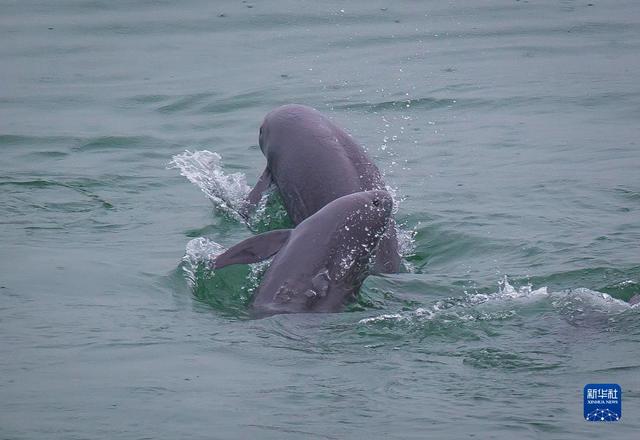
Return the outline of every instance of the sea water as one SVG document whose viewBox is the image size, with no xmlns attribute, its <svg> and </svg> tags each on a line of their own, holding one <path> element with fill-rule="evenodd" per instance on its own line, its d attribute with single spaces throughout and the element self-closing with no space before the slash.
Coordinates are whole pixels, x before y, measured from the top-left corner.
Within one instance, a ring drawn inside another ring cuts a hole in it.
<svg viewBox="0 0 640 440">
<path fill-rule="evenodd" d="M 640 309 L 626 302 L 640 291 L 640 57 L 640 3 L 633 1 L 328 1 L 27 1 L 0 1 L 0 439 L 103 439 L 496 438 L 637 438 L 640 426 Z M 404 273 L 366 278 L 359 300 L 343 313 L 248 319 L 247 305 L 269 263 L 207 271 L 206 260 L 248 236 L 290 223 L 275 191 L 264 200 L 257 216 L 245 223 L 237 214 L 243 197 L 266 165 L 257 143 L 259 125 L 267 111 L 290 101 L 315 107 L 353 135 L 384 173 L 398 206 L 396 217 L 403 237 Z M 616 383 L 621 386 L 623 415 L 619 422 L 597 424 L 583 419 L 582 389 L 588 383 Z"/>
</svg>

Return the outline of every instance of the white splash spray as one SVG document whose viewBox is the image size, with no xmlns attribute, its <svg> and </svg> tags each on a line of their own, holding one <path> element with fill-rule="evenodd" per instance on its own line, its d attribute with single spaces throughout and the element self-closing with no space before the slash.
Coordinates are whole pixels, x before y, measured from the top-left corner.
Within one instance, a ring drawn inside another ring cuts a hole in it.
<svg viewBox="0 0 640 440">
<path fill-rule="evenodd" d="M 196 272 L 200 266 L 208 267 L 210 262 L 214 260 L 219 255 L 225 251 L 225 248 L 219 244 L 204 237 L 201 237 L 190 240 L 186 245 L 185 254 L 182 259 L 183 263 L 182 267 L 187 281 L 192 288 L 195 286 L 197 277 Z"/>
<path fill-rule="evenodd" d="M 221 164 L 222 157 L 217 153 L 205 150 L 192 152 L 186 149 L 184 153 L 176 154 L 168 165 L 168 169 L 179 169 L 181 175 L 200 188 L 213 203 L 216 208 L 231 216 L 239 221 L 245 222 L 241 214 L 245 204 L 245 198 L 250 189 L 246 182 L 246 176 L 242 173 L 224 174 Z"/>
</svg>

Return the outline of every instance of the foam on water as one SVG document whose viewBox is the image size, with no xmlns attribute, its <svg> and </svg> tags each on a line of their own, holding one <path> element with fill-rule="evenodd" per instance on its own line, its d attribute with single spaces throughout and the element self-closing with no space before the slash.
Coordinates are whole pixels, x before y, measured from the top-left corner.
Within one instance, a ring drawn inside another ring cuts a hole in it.
<svg viewBox="0 0 640 440">
<path fill-rule="evenodd" d="M 222 157 L 217 153 L 206 150 L 194 151 L 185 150 L 185 152 L 173 156 L 167 168 L 180 170 L 180 174 L 198 187 L 213 203 L 216 208 L 239 221 L 245 222 L 241 213 L 245 204 L 245 198 L 251 189 L 246 182 L 246 176 L 242 173 L 225 174 L 221 164 Z"/>
</svg>

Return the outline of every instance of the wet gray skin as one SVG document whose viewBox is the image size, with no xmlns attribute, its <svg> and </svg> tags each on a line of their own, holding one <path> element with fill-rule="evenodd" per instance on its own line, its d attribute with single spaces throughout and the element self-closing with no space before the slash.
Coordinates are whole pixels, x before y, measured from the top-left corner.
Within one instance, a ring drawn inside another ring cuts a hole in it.
<svg viewBox="0 0 640 440">
<path fill-rule="evenodd" d="M 294 229 L 276 230 L 252 237 L 236 245 L 217 257 L 212 266 L 216 269 L 232 264 L 257 262 L 275 255 L 258 288 L 251 305 L 253 316 L 260 317 L 280 313 L 335 312 L 342 310 L 344 305 L 355 298 L 369 270 L 369 263 L 388 226 L 394 202 L 388 192 L 381 190 L 374 190 L 346 195 L 330 202 L 316 213 L 304 220 Z"/>
<path fill-rule="evenodd" d="M 277 186 L 288 214 L 296 226 L 332 201 L 347 194 L 371 190 L 385 190 L 385 185 L 381 173 L 362 148 L 351 136 L 315 109 L 302 105 L 290 104 L 279 107 L 267 114 L 260 129 L 259 145 L 267 160 L 267 165 L 258 182 L 248 196 L 248 213 L 254 208 L 272 183 Z M 399 271 L 400 259 L 394 221 L 390 218 L 390 225 L 385 236 L 381 239 L 374 266 L 376 272 L 392 273 Z"/>
</svg>

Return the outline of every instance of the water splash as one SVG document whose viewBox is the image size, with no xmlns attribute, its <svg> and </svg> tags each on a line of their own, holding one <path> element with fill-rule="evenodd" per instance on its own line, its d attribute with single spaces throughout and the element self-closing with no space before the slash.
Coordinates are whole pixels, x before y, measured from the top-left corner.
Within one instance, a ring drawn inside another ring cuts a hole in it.
<svg viewBox="0 0 640 440">
<path fill-rule="evenodd" d="M 176 154 L 168 164 L 168 169 L 179 169 L 181 175 L 200 188 L 213 203 L 216 208 L 241 222 L 245 221 L 242 214 L 245 206 L 245 198 L 251 189 L 246 182 L 246 176 L 242 173 L 225 174 L 221 165 L 222 156 L 217 153 L 206 150 L 192 152 L 186 149 L 184 153 Z"/>
<path fill-rule="evenodd" d="M 404 266 L 408 272 L 415 272 L 415 269 L 411 263 L 404 259 L 414 254 L 415 248 L 415 237 L 418 232 L 414 229 L 406 229 L 404 225 L 400 225 L 396 223 L 396 235 L 398 243 L 398 251 L 400 255 L 403 259 Z"/>
<path fill-rule="evenodd" d="M 206 299 L 211 299 L 212 294 L 221 303 L 226 306 L 230 303 L 247 304 L 260 284 L 261 279 L 271 263 L 272 258 L 249 265 L 249 272 L 243 269 L 235 270 L 221 269 L 220 274 L 210 268 L 213 261 L 226 250 L 222 245 L 203 237 L 199 237 L 188 242 L 182 261 L 182 270 L 187 283 L 196 296 Z M 231 289 L 227 288 L 231 285 L 236 287 Z M 213 305 L 218 304 L 214 300 Z"/>
<path fill-rule="evenodd" d="M 403 259 L 404 265 L 407 271 L 414 272 L 414 268 L 405 258 L 412 255 L 415 249 L 415 237 L 417 233 L 416 228 L 407 228 L 407 225 L 396 221 L 395 224 L 395 230 L 398 243 L 398 252 Z M 393 206 L 392 215 L 394 216 L 398 213 L 400 204 L 407 198 L 399 195 L 397 188 L 391 186 L 387 184 L 384 189 L 391 195 L 393 202 Z"/>
<path fill-rule="evenodd" d="M 248 221 L 248 225 L 251 230 L 257 233 L 261 233 L 275 229 L 285 229 L 294 227 L 288 215 L 281 197 L 276 187 L 273 184 L 263 195 L 255 211 L 250 217 Z"/>
<path fill-rule="evenodd" d="M 189 286 L 193 289 L 196 284 L 199 272 L 204 268 L 208 268 L 210 263 L 219 255 L 225 251 L 225 248 L 219 244 L 204 237 L 201 237 L 190 240 L 186 245 L 185 254 L 182 259 L 182 266 L 185 277 Z"/>
<path fill-rule="evenodd" d="M 250 265 L 250 271 L 247 277 L 248 284 L 242 287 L 242 291 L 243 290 L 250 296 L 252 296 L 256 289 L 259 287 L 262 277 L 267 270 L 270 266 L 273 258 L 267 259 Z"/>
<path fill-rule="evenodd" d="M 532 285 L 528 284 L 516 288 L 510 284 L 507 276 L 505 275 L 498 283 L 498 291 L 491 294 L 482 294 L 478 293 L 470 294 L 467 293 L 467 299 L 470 305 L 477 305 L 492 301 L 517 300 L 536 300 L 549 294 L 547 287 L 541 287 L 537 289 L 533 289 Z"/>
</svg>

